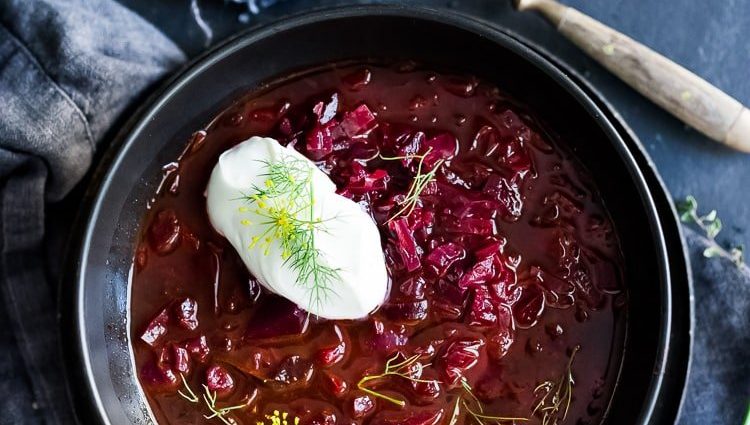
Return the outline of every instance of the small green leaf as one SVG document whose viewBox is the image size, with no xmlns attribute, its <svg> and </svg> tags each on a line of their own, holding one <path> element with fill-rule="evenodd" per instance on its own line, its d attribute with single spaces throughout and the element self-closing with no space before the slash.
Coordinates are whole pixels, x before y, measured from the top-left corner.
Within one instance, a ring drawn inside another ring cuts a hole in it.
<svg viewBox="0 0 750 425">
<path fill-rule="evenodd" d="M 715 210 L 711 210 L 707 215 L 702 218 L 706 220 L 707 221 L 712 221 L 716 220 L 717 216 L 717 211 Z"/>
<path fill-rule="evenodd" d="M 680 216 L 681 221 L 686 223 L 695 221 L 695 217 L 697 216 L 697 200 L 692 195 L 688 195 L 684 201 L 676 203 L 677 209 Z"/>
<path fill-rule="evenodd" d="M 715 219 L 711 221 L 706 224 L 706 229 L 707 235 L 709 239 L 714 239 L 718 235 L 722 228 L 722 223 L 719 218 L 715 218 Z"/>
<path fill-rule="evenodd" d="M 709 258 L 711 258 L 720 255 L 722 252 L 721 248 L 715 245 L 710 245 L 712 246 L 707 247 L 703 252 L 704 257 Z"/>
</svg>

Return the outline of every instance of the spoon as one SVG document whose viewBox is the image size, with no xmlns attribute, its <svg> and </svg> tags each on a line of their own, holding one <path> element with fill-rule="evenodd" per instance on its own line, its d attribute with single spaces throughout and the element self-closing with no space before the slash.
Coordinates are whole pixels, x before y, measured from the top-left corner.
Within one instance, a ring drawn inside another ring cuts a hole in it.
<svg viewBox="0 0 750 425">
<path fill-rule="evenodd" d="M 559 32 L 607 69 L 640 93 L 685 123 L 712 139 L 736 150 L 750 153 L 750 110 L 738 101 L 690 71 L 647 47 L 601 23 L 571 7 L 565 6 L 554 0 L 514 0 L 515 7 L 520 11 L 533 10 L 540 13 L 555 26 Z"/>
</svg>

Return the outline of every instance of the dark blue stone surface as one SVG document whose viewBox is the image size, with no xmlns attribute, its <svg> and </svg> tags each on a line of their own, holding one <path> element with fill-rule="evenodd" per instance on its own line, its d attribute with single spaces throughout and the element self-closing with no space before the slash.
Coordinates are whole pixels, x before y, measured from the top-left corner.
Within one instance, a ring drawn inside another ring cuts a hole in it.
<svg viewBox="0 0 750 425">
<path fill-rule="evenodd" d="M 408 4 L 442 7 L 477 16 L 514 31 L 535 42 L 587 77 L 593 86 L 602 92 L 634 129 L 649 152 L 675 198 L 681 198 L 689 194 L 695 195 L 702 209 L 717 209 L 725 227 L 718 239 L 722 242 L 750 246 L 750 234 L 746 233 L 750 220 L 750 155 L 733 152 L 710 141 L 651 104 L 585 56 L 560 36 L 537 15 L 512 11 L 510 0 L 454 0 L 450 1 L 412 0 Z M 750 0 L 720 0 L 708 1 L 686 0 L 566 0 L 565 2 L 646 44 L 692 70 L 745 104 L 750 103 Z M 143 15 L 176 41 L 191 56 L 205 49 L 205 37 L 191 16 L 188 0 L 120 0 L 125 4 Z M 213 29 L 215 42 L 246 27 L 238 18 L 245 8 L 220 0 L 198 0 L 204 17 Z M 368 3 L 372 1 L 310 0 L 286 0 L 249 19 L 251 23 L 275 19 L 290 13 L 298 13 L 312 8 L 343 4 Z"/>
</svg>

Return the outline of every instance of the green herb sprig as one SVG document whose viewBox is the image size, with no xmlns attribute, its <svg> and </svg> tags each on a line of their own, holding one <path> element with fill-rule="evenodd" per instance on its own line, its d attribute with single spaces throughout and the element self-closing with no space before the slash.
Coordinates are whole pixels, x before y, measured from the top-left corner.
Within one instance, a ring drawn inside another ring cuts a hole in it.
<svg viewBox="0 0 750 425">
<path fill-rule="evenodd" d="M 267 226 L 264 232 L 253 237 L 249 249 L 260 248 L 267 256 L 274 241 L 279 243 L 283 260 L 297 275 L 296 283 L 306 288 L 310 294 L 310 303 L 319 309 L 334 291 L 331 284 L 340 279 L 339 270 L 325 265 L 321 251 L 316 246 L 315 236 L 317 232 L 325 231 L 324 224 L 327 220 L 314 216 L 315 197 L 313 187 L 313 167 L 304 160 L 282 155 L 281 160 L 277 162 L 261 161 L 266 169 L 264 187 L 253 186 L 251 194 L 243 194 L 242 199 L 256 208 L 252 211 L 265 220 L 258 224 Z M 242 220 L 243 225 L 253 225 L 249 220 Z M 248 212 L 248 207 L 242 206 L 239 211 Z"/>
<path fill-rule="evenodd" d="M 397 204 L 402 207 L 385 222 L 387 223 L 401 216 L 409 216 L 414 210 L 418 204 L 419 198 L 428 185 L 435 179 L 437 171 L 444 162 L 443 159 L 438 160 L 434 165 L 431 170 L 424 172 L 424 162 L 426 158 L 432 150 L 431 146 L 425 153 L 420 155 L 414 154 L 405 156 L 385 157 L 381 155 L 381 159 L 386 160 L 404 160 L 419 159 L 417 167 L 416 174 L 413 179 L 409 189 L 403 200 Z"/>
<path fill-rule="evenodd" d="M 245 404 L 225 407 L 217 407 L 216 403 L 217 399 L 217 392 L 211 392 L 206 385 L 202 385 L 205 393 L 200 396 L 211 414 L 203 416 L 208 420 L 216 418 L 226 425 L 235 425 L 237 424 L 236 420 L 228 416 L 232 411 L 247 407 Z M 190 387 L 187 382 L 183 374 L 180 375 L 185 391 L 179 390 L 177 393 L 187 401 L 195 404 L 199 403 L 200 399 Z"/>
<path fill-rule="evenodd" d="M 568 361 L 566 369 L 558 381 L 545 381 L 538 385 L 534 390 L 534 395 L 540 398 L 532 412 L 532 416 L 538 413 L 542 414 L 542 425 L 557 425 L 559 420 L 564 421 L 567 416 L 572 399 L 573 387 L 575 383 L 572 373 L 572 366 L 576 353 L 580 350 L 580 346 L 576 346 L 573 351 Z"/>
<path fill-rule="evenodd" d="M 419 378 L 422 368 L 429 366 L 429 364 L 423 364 L 419 362 L 421 356 L 418 353 L 399 362 L 399 353 L 387 360 L 383 373 L 373 375 L 367 375 L 361 378 L 357 385 L 359 389 L 368 394 L 388 401 L 402 407 L 406 405 L 404 400 L 395 398 L 371 389 L 367 387 L 368 383 L 391 376 L 395 376 L 403 378 L 413 382 L 421 382 L 428 383 L 432 381 Z"/>
<path fill-rule="evenodd" d="M 720 256 L 730 259 L 737 267 L 741 267 L 744 263 L 744 249 L 743 245 L 739 245 L 732 247 L 727 250 L 717 243 L 715 239 L 722 229 L 722 223 L 719 218 L 716 210 L 712 210 L 707 214 L 702 216 L 698 214 L 698 202 L 694 196 L 688 195 L 683 202 L 677 202 L 677 208 L 682 222 L 695 224 L 706 236 L 710 244 L 703 252 L 704 257 L 709 258 Z"/>
</svg>

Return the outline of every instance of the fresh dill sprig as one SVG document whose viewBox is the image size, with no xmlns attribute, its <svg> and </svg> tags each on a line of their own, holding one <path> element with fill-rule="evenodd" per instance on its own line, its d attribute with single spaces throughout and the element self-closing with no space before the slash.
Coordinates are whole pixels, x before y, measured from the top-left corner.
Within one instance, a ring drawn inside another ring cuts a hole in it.
<svg viewBox="0 0 750 425">
<path fill-rule="evenodd" d="M 307 288 L 310 294 L 310 303 L 320 309 L 324 301 L 333 293 L 332 283 L 340 278 L 339 271 L 324 264 L 322 252 L 316 247 L 315 236 L 316 232 L 325 230 L 323 226 L 326 220 L 315 216 L 314 210 L 315 200 L 313 185 L 313 168 L 304 160 L 282 155 L 281 160 L 277 162 L 261 161 L 266 169 L 264 187 L 253 186 L 251 194 L 243 194 L 242 199 L 255 206 L 254 212 L 265 221 L 256 224 L 268 226 L 261 234 L 253 236 L 249 248 L 260 248 L 267 256 L 274 241 L 279 243 L 283 260 L 297 275 L 296 283 Z M 242 220 L 243 225 L 254 224 L 247 220 Z M 240 207 L 241 212 L 246 212 L 248 207 Z"/>
<path fill-rule="evenodd" d="M 226 425 L 236 425 L 237 423 L 234 419 L 228 416 L 231 411 L 241 409 L 247 407 L 245 404 L 226 407 L 216 407 L 217 396 L 217 392 L 211 392 L 207 386 L 203 384 L 204 394 L 201 395 L 204 402 L 211 414 L 203 416 L 208 420 L 215 418 L 218 419 Z M 178 395 L 179 395 L 191 403 L 199 403 L 200 399 L 190 387 L 182 373 L 180 375 L 185 391 L 178 390 Z"/>
<path fill-rule="evenodd" d="M 722 256 L 730 259 L 737 267 L 741 267 L 744 263 L 744 249 L 743 245 L 739 245 L 726 250 L 717 243 L 715 239 L 722 229 L 722 223 L 719 218 L 716 210 L 712 210 L 707 214 L 702 216 L 698 214 L 698 202 L 694 196 L 688 195 L 683 202 L 678 202 L 677 207 L 681 222 L 695 224 L 706 236 L 710 244 L 703 252 L 704 257 L 709 258 L 718 256 Z"/>
<path fill-rule="evenodd" d="M 464 376 L 461 380 L 461 385 L 465 394 L 469 397 L 462 398 L 460 395 L 457 399 L 454 414 L 456 416 L 462 405 L 471 418 L 479 425 L 485 425 L 488 423 L 497 423 L 519 421 L 528 421 L 528 418 L 514 417 L 508 417 L 485 414 L 483 405 L 479 399 L 474 395 L 473 390 Z M 471 403 L 476 406 L 476 410 L 471 407 Z M 469 399 L 467 403 L 466 398 Z"/>
<path fill-rule="evenodd" d="M 432 150 L 431 146 L 425 153 L 420 155 L 414 154 L 405 156 L 389 157 L 385 157 L 381 155 L 381 159 L 386 160 L 404 160 L 419 159 L 417 167 L 416 174 L 413 179 L 411 184 L 409 190 L 402 201 L 397 204 L 402 207 L 385 222 L 387 223 L 402 215 L 409 216 L 417 206 L 420 196 L 425 189 L 435 178 L 437 171 L 444 162 L 443 159 L 438 160 L 434 165 L 431 170 L 424 172 L 424 162 L 426 158 Z"/>
<path fill-rule="evenodd" d="M 572 366 L 576 353 L 580 350 L 580 346 L 576 346 L 571 354 L 565 371 L 557 382 L 551 381 L 545 381 L 538 385 L 534 390 L 534 394 L 539 400 L 532 412 L 532 416 L 538 413 L 542 414 L 542 425 L 557 425 L 559 420 L 565 420 L 567 416 L 572 399 L 572 393 L 575 382 L 572 373 Z"/>
<path fill-rule="evenodd" d="M 405 406 L 405 401 L 400 399 L 394 398 L 366 387 L 369 382 L 381 379 L 390 376 L 397 376 L 413 382 L 420 382 L 429 383 L 433 381 L 420 379 L 422 369 L 430 364 L 424 365 L 419 362 L 421 355 L 417 354 L 395 363 L 399 357 L 399 353 L 387 360 L 383 373 L 375 375 L 367 375 L 361 378 L 357 385 L 359 389 L 371 395 L 388 401 L 402 407 Z"/>
<path fill-rule="evenodd" d="M 192 403 L 197 403 L 199 400 L 198 396 L 195 394 L 188 384 L 183 374 L 181 372 L 180 375 L 182 382 L 187 394 L 182 392 L 182 390 L 178 390 L 178 394 L 182 397 L 188 401 Z"/>
</svg>

